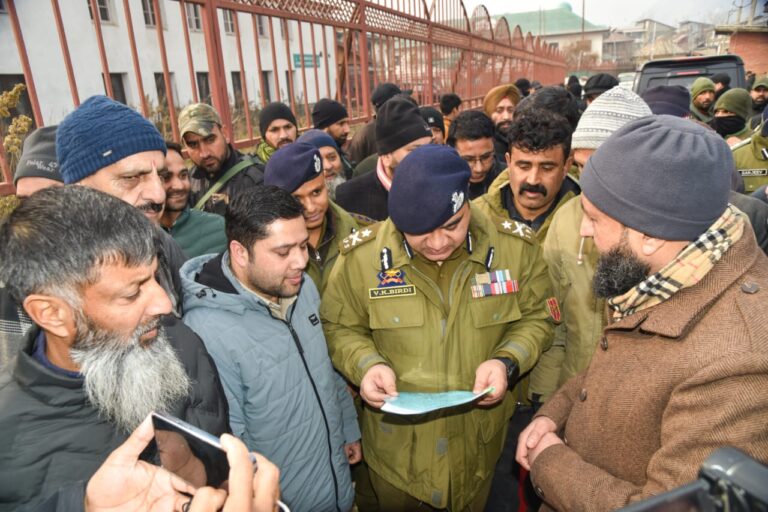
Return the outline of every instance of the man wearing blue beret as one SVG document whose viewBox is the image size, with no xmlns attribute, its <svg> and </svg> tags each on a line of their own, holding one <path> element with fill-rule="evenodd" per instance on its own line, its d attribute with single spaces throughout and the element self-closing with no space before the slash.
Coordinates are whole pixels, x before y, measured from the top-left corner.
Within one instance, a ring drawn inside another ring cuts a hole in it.
<svg viewBox="0 0 768 512">
<path fill-rule="evenodd" d="M 404 511 L 430 508 L 456 510 L 482 510 L 516 401 L 508 392 L 521 373 L 528 372 L 553 336 L 547 306 L 551 286 L 534 232 L 523 223 L 502 219 L 491 219 L 468 202 L 470 168 L 452 147 L 428 144 L 413 151 L 399 165 L 388 197 L 389 219 L 346 237 L 324 292 L 320 311 L 333 363 L 344 376 L 359 388 L 366 405 L 362 414 L 363 452 L 370 469 L 370 478 L 381 511 Z M 380 410 L 385 400 L 401 391 L 430 393 L 457 390 L 481 391 L 492 386 L 492 391 L 473 404 L 411 417 L 395 417 Z"/>
<path fill-rule="evenodd" d="M 304 218 L 309 235 L 309 260 L 305 270 L 320 291 L 322 289 L 339 252 L 339 240 L 359 229 L 358 224 L 349 214 L 330 199 L 319 151 L 312 144 L 305 142 L 296 142 L 278 150 L 266 165 L 264 184 L 278 187 L 288 192 L 302 204 Z"/>
</svg>

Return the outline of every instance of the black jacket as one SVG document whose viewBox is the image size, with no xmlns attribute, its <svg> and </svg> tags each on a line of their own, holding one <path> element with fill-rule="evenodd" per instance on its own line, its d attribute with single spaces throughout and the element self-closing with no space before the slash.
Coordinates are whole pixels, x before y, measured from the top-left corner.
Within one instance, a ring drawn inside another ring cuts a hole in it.
<svg viewBox="0 0 768 512">
<path fill-rule="evenodd" d="M 493 164 L 485 178 L 482 182 L 475 183 L 469 182 L 469 199 L 472 200 L 486 193 L 491 185 L 501 172 L 505 170 L 506 166 L 501 164 L 498 160 L 494 158 Z"/>
<path fill-rule="evenodd" d="M 256 157 L 250 156 L 254 163 L 239 172 L 233 177 L 216 193 L 206 201 L 203 210 L 217 214 L 224 215 L 227 203 L 239 192 L 246 189 L 263 183 L 264 171 L 263 165 L 258 162 Z M 230 169 L 247 156 L 239 152 L 233 146 L 229 145 L 229 157 L 222 165 L 220 171 L 212 178 L 203 170 L 196 166 L 190 171 L 191 190 L 189 203 L 192 208 L 218 180 Z"/>
<path fill-rule="evenodd" d="M 16 358 L 0 371 L 0 511 L 15 510 L 27 504 L 31 509 L 56 507 L 57 500 L 82 493 L 83 483 L 87 481 L 111 452 L 128 437 L 98 415 L 97 410 L 89 404 L 82 386 L 82 379 L 65 377 L 43 366 L 32 356 L 39 327 L 34 327 L 29 332 Z M 172 344 L 192 381 L 190 396 L 173 407 L 170 413 L 217 436 L 229 431 L 227 402 L 214 364 L 200 338 L 183 323 L 170 315 L 163 318 L 168 340 Z M 151 450 L 144 453 L 152 459 Z"/>
<path fill-rule="evenodd" d="M 388 192 L 378 179 L 378 174 L 374 171 L 354 178 L 338 186 L 335 201 L 341 207 L 348 212 L 365 216 L 377 221 L 385 220 L 388 216 Z"/>
<path fill-rule="evenodd" d="M 506 135 L 502 133 L 495 129 L 493 140 L 494 146 L 494 150 L 496 155 L 496 159 L 502 167 L 502 168 L 506 167 L 506 160 L 505 156 L 509 151 L 509 143 Z"/>
</svg>

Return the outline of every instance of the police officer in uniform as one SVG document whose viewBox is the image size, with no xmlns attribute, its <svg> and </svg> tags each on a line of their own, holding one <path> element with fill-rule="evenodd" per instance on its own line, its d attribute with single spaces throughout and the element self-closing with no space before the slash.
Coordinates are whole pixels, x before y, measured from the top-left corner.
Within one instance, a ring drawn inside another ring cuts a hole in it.
<svg viewBox="0 0 768 512">
<path fill-rule="evenodd" d="M 745 186 L 745 192 L 749 194 L 754 192 L 758 189 L 764 189 L 768 181 L 768 108 L 763 112 L 761 124 L 750 137 L 731 147 L 737 171 L 742 176 Z M 766 201 L 765 194 L 760 194 L 760 199 Z"/>
<path fill-rule="evenodd" d="M 545 263 L 533 232 L 525 224 L 506 219 L 491 219 L 468 202 L 469 168 L 452 147 L 429 145 L 416 149 L 400 163 L 388 199 L 390 219 L 345 237 L 322 299 L 321 314 L 334 366 L 359 388 L 365 404 L 362 419 L 364 457 L 370 468 L 370 478 L 381 512 L 440 509 L 482 511 L 515 404 L 509 391 L 520 375 L 528 372 L 552 339 L 550 316 L 555 310 Z M 470 405 L 414 416 L 396 416 L 380 411 L 387 397 L 402 392 L 480 391 L 490 387 L 494 390 Z"/>
</svg>

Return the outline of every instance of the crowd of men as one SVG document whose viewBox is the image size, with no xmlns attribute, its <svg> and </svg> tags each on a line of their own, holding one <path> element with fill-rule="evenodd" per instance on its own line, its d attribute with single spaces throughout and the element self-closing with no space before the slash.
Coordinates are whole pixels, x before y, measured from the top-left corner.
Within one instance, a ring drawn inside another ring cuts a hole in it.
<svg viewBox="0 0 768 512">
<path fill-rule="evenodd" d="M 768 323 L 762 298 L 768 288 L 768 77 L 757 77 L 747 90 L 729 87 L 728 76 L 701 77 L 687 87 L 660 85 L 637 96 L 603 73 L 550 87 L 524 78 L 491 88 L 478 110 L 470 110 L 454 92 L 442 95 L 438 106 L 421 106 L 395 83 L 380 84 L 371 95 L 375 116 L 352 135 L 348 110 L 335 99 L 320 99 L 312 110 L 312 128 L 300 134 L 295 114 L 283 103 L 269 103 L 259 112 L 260 143 L 250 153 L 235 149 L 216 110 L 205 102 L 188 106 L 179 114 L 180 143 L 164 140 L 153 125 L 133 110 L 104 96 L 93 96 L 55 125 L 38 129 L 26 138 L 14 181 L 21 203 L 0 226 L 0 510 L 30 510 L 275 510 L 278 496 L 294 511 L 444 511 L 613 510 L 690 482 L 713 449 L 730 445 L 768 464 Z M 194 451 L 179 466 L 158 468 L 159 452 L 147 414 L 164 411 L 221 438 L 231 465 L 229 489 L 212 489 L 188 475 L 202 463 Z M 411 416 L 382 412 L 383 405 L 404 392 L 434 393 L 460 390 L 482 394 L 469 404 Z M 247 452 L 259 456 L 256 473 Z"/>
</svg>

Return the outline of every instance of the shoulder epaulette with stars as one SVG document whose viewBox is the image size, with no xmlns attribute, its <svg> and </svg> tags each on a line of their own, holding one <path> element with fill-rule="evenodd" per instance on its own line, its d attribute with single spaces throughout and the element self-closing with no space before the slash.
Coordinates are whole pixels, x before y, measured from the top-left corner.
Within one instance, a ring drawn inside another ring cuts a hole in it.
<svg viewBox="0 0 768 512">
<path fill-rule="evenodd" d="M 535 237 L 535 232 L 530 227 L 523 223 L 518 221 L 496 217 L 494 221 L 499 232 L 509 235 L 516 236 L 530 243 L 534 243 Z"/>
<path fill-rule="evenodd" d="M 355 248 L 360 246 L 371 240 L 375 239 L 381 223 L 377 223 L 370 226 L 366 226 L 346 237 L 339 242 L 339 250 L 342 254 L 346 254 Z"/>
</svg>

